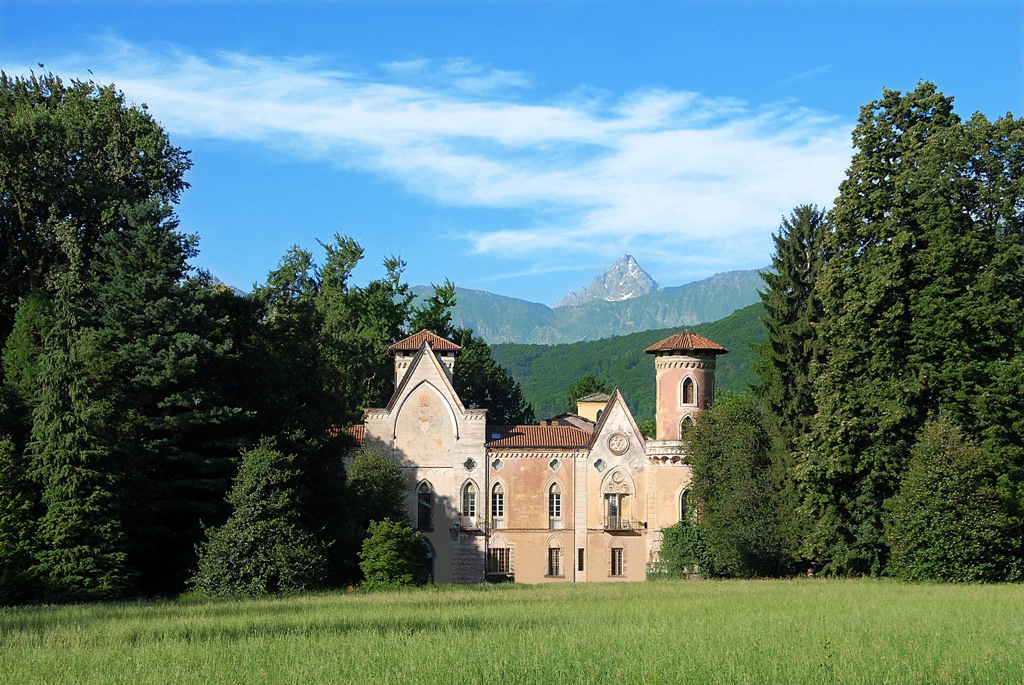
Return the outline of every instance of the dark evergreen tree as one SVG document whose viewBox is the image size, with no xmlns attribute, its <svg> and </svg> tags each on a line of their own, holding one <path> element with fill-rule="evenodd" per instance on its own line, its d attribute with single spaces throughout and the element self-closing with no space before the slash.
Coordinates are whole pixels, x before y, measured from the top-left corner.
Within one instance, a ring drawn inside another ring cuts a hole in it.
<svg viewBox="0 0 1024 685">
<path fill-rule="evenodd" d="M 325 549 L 300 521 L 300 491 L 293 456 L 285 456 L 277 449 L 273 440 L 264 439 L 254 448 L 243 453 L 236 478 L 227 499 L 232 513 L 223 527 L 207 530 L 208 539 L 200 546 L 198 570 L 191 582 L 196 589 L 211 596 L 257 596 L 270 593 L 301 591 L 323 586 L 326 574 Z"/>
<path fill-rule="evenodd" d="M 0 434 L 0 606 L 31 602 L 39 595 L 31 570 L 34 560 L 35 506 L 36 496 L 26 476 L 26 466 L 13 442 Z"/>
<path fill-rule="evenodd" d="M 33 413 L 33 428 L 29 448 L 31 472 L 39 488 L 42 512 L 38 523 L 36 561 L 32 571 L 42 584 L 45 598 L 50 601 L 78 601 L 111 599 L 123 596 L 134 588 L 134 576 L 127 562 L 127 543 L 122 522 L 125 514 L 118 496 L 124 483 L 111 444 L 117 417 L 108 400 L 110 358 L 96 339 L 95 330 L 79 324 L 89 316 L 76 274 L 82 274 L 78 253 L 72 252 L 71 268 L 59 279 L 54 300 L 54 326 L 46 340 L 40 376 L 39 401 Z"/>
<path fill-rule="evenodd" d="M 928 421 L 913 449 L 897 495 L 890 500 L 890 521 L 885 533 L 892 552 L 888 573 L 903 580 L 928 580 L 948 582 L 1017 581 L 1024 575 L 1024 560 L 1020 551 L 1024 545 L 1024 523 L 1016 501 L 1006 497 L 1006 489 L 999 484 L 999 464 L 949 420 Z"/>
<path fill-rule="evenodd" d="M 810 431 L 816 408 L 814 400 L 814 377 L 824 359 L 824 348 L 816 330 L 822 314 L 819 292 L 814 288 L 827 258 L 825 246 L 828 230 L 823 211 L 812 205 L 803 205 L 795 208 L 789 217 L 784 218 L 777 234 L 773 236 L 775 249 L 770 270 L 761 273 L 766 286 L 760 294 L 764 309 L 765 341 L 754 346 L 756 354 L 754 366 L 761 382 L 754 388 L 773 427 L 772 470 L 779 490 L 780 508 L 788 549 L 797 556 L 810 524 L 803 515 L 795 467 L 797 449 Z"/>
<path fill-rule="evenodd" d="M 194 550 L 202 535 L 201 520 L 215 520 L 234 469 L 230 457 L 239 450 L 238 408 L 228 405 L 215 381 L 218 368 L 229 360 L 231 340 L 219 338 L 218 328 L 205 309 L 204 280 L 187 280 L 187 259 L 195 255 L 194 239 L 180 234 L 169 208 L 150 202 L 125 211 L 125 229 L 101 237 L 90 272 L 90 286 L 96 302 L 95 338 L 109 358 L 104 399 L 118 419 L 109 434 L 109 448 L 117 461 L 122 480 L 122 505 L 133 514 L 125 520 L 130 566 L 138 575 L 138 590 L 145 594 L 175 594 L 181 591 L 195 564 Z"/>
<path fill-rule="evenodd" d="M 726 393 L 711 407 L 699 413 L 689 436 L 689 459 L 693 472 L 692 494 L 701 533 L 706 549 L 702 575 L 725 577 L 752 577 L 780 575 L 789 570 L 779 521 L 777 492 L 770 471 L 770 426 L 758 401 L 750 394 L 737 395 Z"/>
</svg>

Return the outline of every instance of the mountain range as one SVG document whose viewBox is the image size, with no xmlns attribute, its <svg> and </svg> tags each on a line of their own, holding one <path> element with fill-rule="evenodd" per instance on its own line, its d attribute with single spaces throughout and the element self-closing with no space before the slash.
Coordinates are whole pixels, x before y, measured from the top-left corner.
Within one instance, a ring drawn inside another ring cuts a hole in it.
<svg viewBox="0 0 1024 685">
<path fill-rule="evenodd" d="M 636 262 L 632 255 L 624 254 L 605 272 L 596 276 L 590 285 L 577 291 L 570 290 L 562 299 L 555 303 L 554 308 L 566 306 L 577 306 L 593 300 L 620 301 L 638 297 L 659 289 L 658 283 Z"/>
<path fill-rule="evenodd" d="M 489 344 L 510 343 L 558 344 L 592 340 L 649 330 L 688 326 L 720 319 L 739 309 L 759 301 L 758 291 L 763 285 L 759 270 L 745 270 L 720 273 L 705 279 L 680 286 L 660 288 L 650 279 L 654 289 L 625 299 L 605 300 L 605 296 L 619 297 L 632 283 L 621 276 L 629 273 L 631 257 L 626 255 L 610 269 L 595 279 L 595 283 L 607 282 L 608 288 L 584 288 L 589 299 L 574 305 L 563 304 L 554 307 L 482 291 L 462 288 L 456 288 L 457 303 L 452 314 L 453 324 L 471 328 Z M 426 297 L 434 291 L 428 286 L 415 286 L 412 291 L 419 297 Z M 612 275 L 607 279 L 601 278 L 613 271 Z"/>
</svg>

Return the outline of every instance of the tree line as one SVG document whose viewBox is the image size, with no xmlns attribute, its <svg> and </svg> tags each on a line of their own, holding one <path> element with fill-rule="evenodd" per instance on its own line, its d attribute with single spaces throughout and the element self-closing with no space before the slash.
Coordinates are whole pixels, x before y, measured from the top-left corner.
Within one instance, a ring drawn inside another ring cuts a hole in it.
<svg viewBox="0 0 1024 685">
<path fill-rule="evenodd" d="M 118 89 L 88 81 L 65 82 L 49 72 L 21 78 L 0 74 L 0 488 L 0 603 L 97 600 L 177 594 L 203 579 L 219 578 L 212 560 L 241 539 L 282 543 L 278 548 L 249 549 L 252 558 L 301 560 L 308 573 L 295 575 L 293 565 L 230 585 L 254 591 L 314 586 L 336 587 L 359 581 L 358 551 L 370 525 L 360 514 L 370 496 L 358 494 L 342 463 L 353 445 L 343 428 L 361 420 L 363 408 L 385 405 L 393 387 L 393 371 L 386 353 L 390 343 L 425 327 L 463 346 L 454 384 L 466 403 L 487 407 L 492 423 L 532 422 L 532 412 L 515 381 L 493 361 L 485 341 L 451 324 L 455 287 L 447 281 L 417 306 L 403 278 L 404 262 L 395 256 L 383 260 L 383 274 L 363 286 L 352 282 L 352 271 L 365 255 L 355 240 L 338 234 L 323 244 L 320 264 L 309 250 L 293 246 L 250 296 L 241 297 L 188 265 L 197 252 L 196 238 L 181 231 L 175 212 L 191 163 L 187 152 L 175 146 L 145 106 L 130 105 Z M 224 526 L 250 526 L 231 543 Z"/>
<path fill-rule="evenodd" d="M 776 236 L 772 270 L 764 274 L 765 342 L 755 347 L 758 382 L 750 394 L 726 396 L 699 417 L 689 437 L 694 475 L 694 516 L 675 531 L 673 567 L 726 576 L 779 575 L 802 571 L 839 575 L 887 575 L 910 580 L 1015 581 L 1024 575 L 1024 283 L 1024 121 L 1009 114 L 992 122 L 979 113 L 965 121 L 953 112 L 953 101 L 927 82 L 910 92 L 889 91 L 863 108 L 853 133 L 854 157 L 831 210 L 801 205 L 783 220 Z"/>
</svg>

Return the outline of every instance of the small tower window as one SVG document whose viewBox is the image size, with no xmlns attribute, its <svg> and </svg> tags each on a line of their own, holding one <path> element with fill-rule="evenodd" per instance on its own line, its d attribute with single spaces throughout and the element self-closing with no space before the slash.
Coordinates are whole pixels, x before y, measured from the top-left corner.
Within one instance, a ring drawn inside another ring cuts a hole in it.
<svg viewBox="0 0 1024 685">
<path fill-rule="evenodd" d="M 687 376 L 682 382 L 681 393 L 681 403 L 684 405 L 692 405 L 696 404 L 696 385 L 692 377 Z"/>
</svg>

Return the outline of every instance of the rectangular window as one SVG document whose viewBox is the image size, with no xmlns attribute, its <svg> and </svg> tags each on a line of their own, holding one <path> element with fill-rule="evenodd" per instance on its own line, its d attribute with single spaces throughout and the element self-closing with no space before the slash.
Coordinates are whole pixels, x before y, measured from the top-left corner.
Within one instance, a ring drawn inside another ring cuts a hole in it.
<svg viewBox="0 0 1024 685">
<path fill-rule="evenodd" d="M 548 548 L 548 576 L 561 576 L 561 548 Z"/>
<path fill-rule="evenodd" d="M 510 548 L 493 548 L 489 550 L 487 573 L 496 573 L 507 574 L 511 572 L 510 555 Z"/>
<path fill-rule="evenodd" d="M 624 576 L 623 552 L 623 548 L 613 548 L 611 551 L 611 576 Z"/>
<path fill-rule="evenodd" d="M 584 565 L 585 553 L 584 548 L 578 548 L 577 555 L 577 570 L 581 572 L 584 570 Z"/>
</svg>

